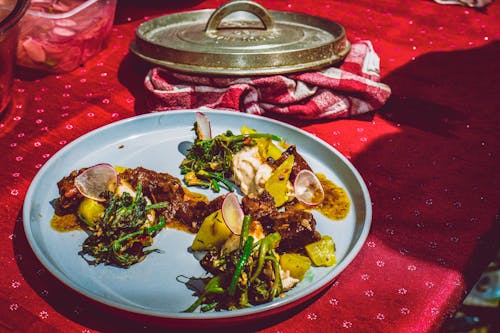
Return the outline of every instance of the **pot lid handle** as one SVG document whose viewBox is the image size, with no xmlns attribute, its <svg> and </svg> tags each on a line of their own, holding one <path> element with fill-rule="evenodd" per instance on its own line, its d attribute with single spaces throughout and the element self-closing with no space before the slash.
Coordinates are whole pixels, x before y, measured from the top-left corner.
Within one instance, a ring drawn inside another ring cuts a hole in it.
<svg viewBox="0 0 500 333">
<path fill-rule="evenodd" d="M 231 1 L 221 6 L 216 10 L 212 13 L 206 25 L 205 29 L 205 33 L 210 34 L 216 34 L 220 24 L 224 18 L 232 13 L 239 11 L 243 11 L 248 12 L 256 16 L 262 23 L 266 31 L 274 31 L 274 21 L 270 14 L 264 7 L 257 3 L 253 1 L 245 0 L 234 0 L 236 1 Z"/>
</svg>

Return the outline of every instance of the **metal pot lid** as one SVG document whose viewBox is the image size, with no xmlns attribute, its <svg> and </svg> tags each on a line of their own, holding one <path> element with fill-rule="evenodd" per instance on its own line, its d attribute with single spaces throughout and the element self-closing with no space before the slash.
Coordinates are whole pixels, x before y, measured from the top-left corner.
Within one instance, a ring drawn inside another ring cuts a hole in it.
<svg viewBox="0 0 500 333">
<path fill-rule="evenodd" d="M 167 15 L 151 19 L 141 24 L 136 31 L 136 39 L 129 45 L 132 52 L 146 61 L 172 70 L 194 74 L 249 76 L 291 73 L 312 70 L 331 65 L 342 60 L 350 50 L 350 45 L 343 27 L 336 22 L 322 18 L 299 13 L 275 11 L 269 11 L 256 2 L 245 0 L 235 0 L 227 3 L 216 9 L 193 11 Z"/>
</svg>

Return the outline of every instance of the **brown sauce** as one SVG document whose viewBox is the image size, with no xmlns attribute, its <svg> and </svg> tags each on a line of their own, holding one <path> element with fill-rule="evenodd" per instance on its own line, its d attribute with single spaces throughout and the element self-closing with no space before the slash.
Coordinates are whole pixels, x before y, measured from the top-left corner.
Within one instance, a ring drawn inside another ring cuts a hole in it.
<svg viewBox="0 0 500 333">
<path fill-rule="evenodd" d="M 83 230 L 79 223 L 78 217 L 74 214 L 61 215 L 54 214 L 51 220 L 51 227 L 55 230 L 59 232 L 67 232 L 77 230 Z M 184 194 L 188 200 L 199 201 L 203 201 L 208 203 L 208 198 L 203 194 L 197 193 L 191 191 L 184 187 Z M 167 227 L 179 230 L 186 232 L 193 233 L 188 226 L 176 220 L 172 220 L 167 223 Z"/>
<path fill-rule="evenodd" d="M 192 234 L 196 233 L 192 230 L 186 225 L 182 223 L 177 220 L 171 219 L 173 220 L 168 221 L 165 227 L 165 228 L 169 228 L 178 230 Z"/>
<path fill-rule="evenodd" d="M 60 232 L 67 232 L 77 230 L 82 230 L 81 226 L 79 225 L 79 221 L 76 215 L 72 214 L 62 215 L 62 216 L 54 214 L 50 222 L 52 228 L 57 231 Z"/>
<path fill-rule="evenodd" d="M 351 203 L 345 190 L 328 179 L 322 174 L 316 174 L 322 185 L 325 195 L 323 202 L 316 206 L 308 206 L 300 202 L 293 205 L 297 209 L 316 210 L 329 219 L 337 221 L 345 218 L 349 212 Z"/>
<path fill-rule="evenodd" d="M 185 196 L 188 197 L 188 200 L 198 201 L 202 201 L 208 203 L 209 201 L 206 195 L 199 193 L 193 192 L 188 189 L 185 187 L 183 187 L 184 193 Z"/>
<path fill-rule="evenodd" d="M 346 217 L 350 209 L 351 204 L 347 194 L 344 189 L 338 186 L 331 181 L 327 179 L 325 175 L 321 174 L 316 174 L 323 187 L 325 193 L 325 197 L 322 203 L 317 206 L 307 206 L 299 202 L 294 204 L 293 207 L 297 209 L 304 209 L 309 210 L 313 209 L 318 211 L 326 217 L 332 220 L 341 220 Z M 62 216 L 54 214 L 51 220 L 51 227 L 58 232 L 67 232 L 77 230 L 82 230 L 77 216 L 73 214 L 62 215 Z M 185 196 L 188 197 L 188 200 L 209 202 L 208 198 L 204 194 L 193 192 L 183 187 Z M 193 233 L 188 226 L 176 220 L 168 221 L 167 227 L 179 230 L 186 232 Z"/>
<path fill-rule="evenodd" d="M 66 232 L 78 230 L 83 230 L 79 223 L 78 217 L 73 214 L 62 215 L 62 216 L 54 214 L 51 220 L 51 227 L 55 230 L 59 232 Z M 167 227 L 179 230 L 190 233 L 194 233 L 189 229 L 189 227 L 176 220 L 172 220 L 167 223 L 166 227 Z"/>
<path fill-rule="evenodd" d="M 317 174 L 318 177 L 323 187 L 325 193 L 325 197 L 322 203 L 314 208 L 327 217 L 333 220 L 341 220 L 345 218 L 349 212 L 351 204 L 350 200 L 346 192 L 343 188 L 338 186 L 331 181 L 327 179 L 325 175 L 321 174 Z"/>
<path fill-rule="evenodd" d="M 206 195 L 199 193 L 191 191 L 187 188 L 183 187 L 185 199 L 188 200 L 196 201 L 200 201 L 208 203 L 209 201 Z M 194 234 L 197 232 L 193 230 L 189 227 L 189 226 L 177 220 L 171 220 L 167 223 L 166 227 L 182 231 L 189 233 Z"/>
</svg>

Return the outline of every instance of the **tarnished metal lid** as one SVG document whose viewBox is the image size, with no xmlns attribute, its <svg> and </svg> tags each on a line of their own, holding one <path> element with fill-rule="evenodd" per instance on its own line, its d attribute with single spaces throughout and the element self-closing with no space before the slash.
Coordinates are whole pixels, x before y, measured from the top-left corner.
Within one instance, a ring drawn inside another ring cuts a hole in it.
<svg viewBox="0 0 500 333">
<path fill-rule="evenodd" d="M 227 3 L 215 10 L 201 10 L 161 16 L 142 23 L 136 30 L 136 38 L 129 47 L 133 53 L 148 62 L 177 71 L 198 74 L 249 76 L 291 73 L 321 68 L 335 63 L 343 59 L 350 50 L 350 45 L 343 27 L 335 22 L 322 18 L 299 13 L 275 11 L 269 11 L 256 2 L 245 0 L 235 0 Z"/>
</svg>

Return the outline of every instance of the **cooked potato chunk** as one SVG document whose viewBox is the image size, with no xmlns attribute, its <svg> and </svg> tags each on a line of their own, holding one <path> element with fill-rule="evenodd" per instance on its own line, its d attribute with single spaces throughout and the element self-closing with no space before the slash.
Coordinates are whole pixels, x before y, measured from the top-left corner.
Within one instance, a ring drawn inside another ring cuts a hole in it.
<svg viewBox="0 0 500 333">
<path fill-rule="evenodd" d="M 311 260 L 306 256 L 300 254 L 294 253 L 284 253 L 280 258 L 280 264 L 282 269 L 290 271 L 290 276 L 296 279 L 301 280 L 305 277 L 304 276 L 309 269 L 311 265 Z"/>
<path fill-rule="evenodd" d="M 193 251 L 202 251 L 220 247 L 229 237 L 232 234 L 230 230 L 227 226 L 223 219 L 221 210 L 217 210 L 205 218 L 201 225 L 199 230 L 196 235 L 191 247 Z"/>
<path fill-rule="evenodd" d="M 335 249 L 335 245 L 333 239 L 327 235 L 323 235 L 320 240 L 309 244 L 305 246 L 306 251 L 308 255 L 312 261 L 316 266 L 333 266 L 336 262 Z"/>
<path fill-rule="evenodd" d="M 289 197 L 288 195 L 289 189 L 289 179 L 292 169 L 294 162 L 294 156 L 290 155 L 274 170 L 265 185 L 266 191 L 274 198 L 276 207 L 280 207 L 281 206 L 288 201 Z"/>
<path fill-rule="evenodd" d="M 104 212 L 105 208 L 103 205 L 96 201 L 89 198 L 85 198 L 80 204 L 78 210 L 78 215 L 83 222 L 92 227 L 102 216 Z"/>
</svg>

